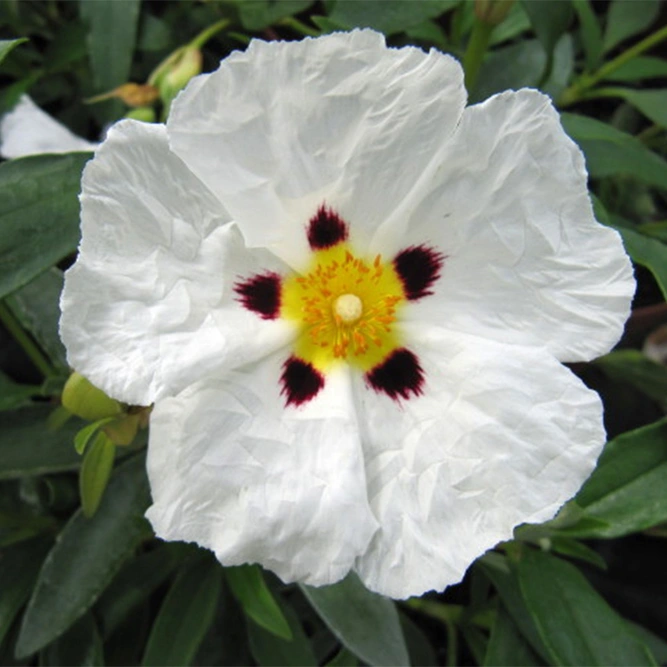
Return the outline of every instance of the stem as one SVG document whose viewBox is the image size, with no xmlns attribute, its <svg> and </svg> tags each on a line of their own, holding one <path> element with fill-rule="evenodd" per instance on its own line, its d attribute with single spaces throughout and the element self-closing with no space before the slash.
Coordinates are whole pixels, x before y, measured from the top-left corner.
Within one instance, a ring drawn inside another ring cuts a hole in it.
<svg viewBox="0 0 667 667">
<path fill-rule="evenodd" d="M 280 24 L 290 28 L 296 32 L 303 35 L 308 36 L 315 37 L 319 36 L 321 32 L 310 27 L 301 21 L 293 17 L 284 17 L 280 22 Z"/>
<path fill-rule="evenodd" d="M 636 136 L 637 139 L 644 143 L 649 143 L 653 139 L 659 136 L 663 132 L 663 128 L 658 125 L 651 125 L 643 130 L 638 134 Z"/>
<path fill-rule="evenodd" d="M 16 317 L 10 309 L 4 302 L 0 301 L 0 320 L 7 330 L 19 344 L 33 363 L 46 378 L 55 377 L 57 373 L 48 360 L 37 346 L 24 330 Z"/>
<path fill-rule="evenodd" d="M 616 86 L 610 86 L 595 89 L 587 92 L 582 91 L 579 97 L 579 100 L 586 100 L 604 98 L 618 98 L 625 99 L 628 95 L 628 93 L 632 93 L 634 89 L 630 89 Z"/>
<path fill-rule="evenodd" d="M 454 623 L 450 622 L 446 622 L 447 646 L 447 657 L 446 661 L 447 667 L 456 667 L 458 664 L 457 656 L 458 652 L 458 640 L 457 629 Z"/>
<path fill-rule="evenodd" d="M 593 87 L 601 80 L 605 78 L 625 64 L 667 38 L 667 25 L 661 29 L 653 33 L 634 45 L 601 67 L 595 73 L 588 75 L 584 75 L 576 82 L 564 91 L 559 102 L 560 106 L 568 106 L 582 99 L 584 92 Z"/>
<path fill-rule="evenodd" d="M 445 623 L 455 623 L 460 620 L 463 609 L 462 605 L 446 604 L 418 598 L 411 598 L 405 603 L 411 608 L 419 612 Z"/>
<path fill-rule="evenodd" d="M 621 54 L 604 65 L 591 77 L 592 83 L 588 85 L 593 85 L 645 51 L 667 38 L 667 25 L 634 45 Z"/>
<path fill-rule="evenodd" d="M 470 94 L 475 85 L 482 61 L 488 47 L 490 39 L 494 26 L 476 18 L 463 60 L 463 66 L 465 74 L 465 86 Z"/>
<path fill-rule="evenodd" d="M 228 19 L 223 19 L 205 29 L 196 36 L 188 45 L 191 48 L 200 48 L 212 37 L 231 23 Z"/>
<path fill-rule="evenodd" d="M 428 600 L 424 600 L 419 598 L 413 598 L 407 601 L 407 605 L 415 610 L 438 620 L 445 624 L 447 636 L 447 667 L 455 667 L 458 663 L 457 659 L 458 653 L 458 646 L 457 623 L 460 621 L 463 610 L 461 605 L 444 604 Z"/>
</svg>

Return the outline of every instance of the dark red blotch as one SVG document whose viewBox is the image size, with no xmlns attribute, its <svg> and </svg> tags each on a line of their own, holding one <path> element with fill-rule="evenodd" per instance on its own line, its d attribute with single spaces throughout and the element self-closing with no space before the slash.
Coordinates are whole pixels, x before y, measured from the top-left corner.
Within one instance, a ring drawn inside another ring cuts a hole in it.
<svg viewBox="0 0 667 667">
<path fill-rule="evenodd" d="M 349 232 L 347 224 L 331 209 L 322 205 L 308 223 L 307 232 L 308 241 L 312 250 L 319 250 L 329 248 L 347 240 Z"/>
<path fill-rule="evenodd" d="M 391 353 L 387 359 L 366 374 L 366 379 L 369 385 L 378 392 L 386 393 L 391 399 L 397 400 L 402 399 L 409 399 L 411 395 L 417 396 L 423 394 L 424 372 L 415 354 L 404 348 L 400 348 Z"/>
<path fill-rule="evenodd" d="M 309 363 L 292 356 L 283 364 L 283 372 L 280 379 L 282 386 L 281 394 L 285 395 L 286 401 L 286 405 L 300 406 L 312 399 L 324 386 L 324 377 Z"/>
<path fill-rule="evenodd" d="M 416 300 L 433 293 L 430 289 L 439 277 L 444 260 L 444 256 L 432 248 L 422 245 L 409 247 L 400 252 L 393 260 L 394 268 L 400 278 L 403 285 L 405 294 L 408 300 Z"/>
<path fill-rule="evenodd" d="M 258 314 L 264 319 L 274 319 L 278 317 L 280 308 L 281 279 L 279 275 L 271 272 L 257 274 L 248 279 L 235 284 L 234 289 L 244 307 Z"/>
</svg>

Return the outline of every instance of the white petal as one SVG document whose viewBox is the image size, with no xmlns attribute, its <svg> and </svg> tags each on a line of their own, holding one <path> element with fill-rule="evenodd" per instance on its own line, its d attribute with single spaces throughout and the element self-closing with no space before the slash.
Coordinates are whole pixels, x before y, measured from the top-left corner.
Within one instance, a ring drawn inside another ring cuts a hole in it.
<svg viewBox="0 0 667 667">
<path fill-rule="evenodd" d="M 239 232 L 217 200 L 168 148 L 165 127 L 123 120 L 112 128 L 106 141 L 85 169 L 82 187 L 82 239 L 79 257 L 74 267 L 67 272 L 62 301 L 61 336 L 67 348 L 69 364 L 110 395 L 125 402 L 144 405 L 182 390 L 193 382 L 223 369 L 252 361 L 283 345 L 291 336 L 290 326 L 282 322 L 267 322 L 238 305 L 233 288 L 236 280 L 257 271 L 285 269 L 265 251 L 247 252 Z"/>
<path fill-rule="evenodd" d="M 303 256 L 305 224 L 323 202 L 332 206 L 350 223 L 354 234 L 363 239 L 388 216 L 396 215 L 419 180 L 427 177 L 440 161 L 438 155 L 459 119 L 465 100 L 461 68 L 455 60 L 434 50 L 427 54 L 414 47 L 387 49 L 382 35 L 366 29 L 289 43 L 253 41 L 245 53 L 235 53 L 223 61 L 217 72 L 194 79 L 173 105 L 167 126 L 172 150 L 223 200 L 251 246 L 277 245 L 276 252 L 296 264 Z"/>
<path fill-rule="evenodd" d="M 88 141 L 77 136 L 64 126 L 39 108 L 27 95 L 23 95 L 13 110 L 4 115 L 0 120 L 0 155 L 5 158 L 16 158 L 34 154 L 49 153 L 62 153 L 76 151 L 92 151 L 99 145 Z"/>
<path fill-rule="evenodd" d="M 446 328 L 511 343 L 543 346 L 563 361 L 589 360 L 606 352 L 619 340 L 635 287 L 631 265 L 616 231 L 596 223 L 587 192 L 584 156 L 561 128 L 558 116 L 547 97 L 533 90 L 503 93 L 466 110 L 432 190 L 411 218 L 404 220 L 404 230 L 394 225 L 392 239 L 383 239 L 383 244 L 393 243 L 392 251 L 415 242 L 433 244 L 447 257 L 434 295 L 411 306 L 410 318 L 439 323 Z"/>
<path fill-rule="evenodd" d="M 284 409 L 278 381 L 287 351 L 260 363 L 193 386 L 177 397 L 158 402 L 152 414 L 148 460 L 148 469 L 154 504 L 146 513 L 159 538 L 192 541 L 213 550 L 225 566 L 255 561 L 277 573 L 285 581 L 299 581 L 320 586 L 338 581 L 351 569 L 354 559 L 365 550 L 377 526 L 367 505 L 363 458 L 347 371 L 328 376 L 324 389 L 304 407 Z"/>
<path fill-rule="evenodd" d="M 493 343 L 480 338 L 450 334 L 435 327 L 428 331 L 409 326 L 405 332 L 427 375 L 424 394 L 397 407 L 394 402 L 363 387 L 356 388 L 365 429 L 363 434 L 370 504 L 381 528 L 355 567 L 368 588 L 399 599 L 458 582 L 474 559 L 503 540 L 511 539 L 513 527 L 523 522 L 540 522 L 552 517 L 563 503 L 573 496 L 592 470 L 605 440 L 600 398 L 548 354 L 537 349 Z"/>
</svg>

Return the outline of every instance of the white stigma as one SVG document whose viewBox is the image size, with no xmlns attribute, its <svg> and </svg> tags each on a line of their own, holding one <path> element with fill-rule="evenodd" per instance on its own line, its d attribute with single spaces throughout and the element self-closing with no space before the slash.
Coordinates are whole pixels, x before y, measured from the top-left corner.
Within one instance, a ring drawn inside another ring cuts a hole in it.
<svg viewBox="0 0 667 667">
<path fill-rule="evenodd" d="M 353 294 L 343 294 L 336 299 L 333 309 L 335 314 L 345 323 L 350 323 L 359 319 L 363 311 L 363 305 L 361 299 L 357 296 Z"/>
</svg>

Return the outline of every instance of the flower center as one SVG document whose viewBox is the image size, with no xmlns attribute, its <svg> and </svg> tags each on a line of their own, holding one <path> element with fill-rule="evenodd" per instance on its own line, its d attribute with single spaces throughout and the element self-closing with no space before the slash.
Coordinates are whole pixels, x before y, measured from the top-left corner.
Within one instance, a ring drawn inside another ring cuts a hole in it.
<svg viewBox="0 0 667 667">
<path fill-rule="evenodd" d="M 281 316 L 299 324 L 300 332 L 295 351 L 298 357 L 312 364 L 315 368 L 324 371 L 337 361 L 347 361 L 366 371 L 380 363 L 399 345 L 394 325 L 397 307 L 405 298 L 402 284 L 391 263 L 383 263 L 379 255 L 369 261 L 355 256 L 346 242 L 334 247 L 314 252 L 311 264 L 304 273 L 288 277 L 283 283 L 281 295 Z"/>
<path fill-rule="evenodd" d="M 354 294 L 344 294 L 336 298 L 334 305 L 334 317 L 339 317 L 342 322 L 348 324 L 356 321 L 361 317 L 363 310 L 363 305 L 361 299 Z"/>
</svg>

